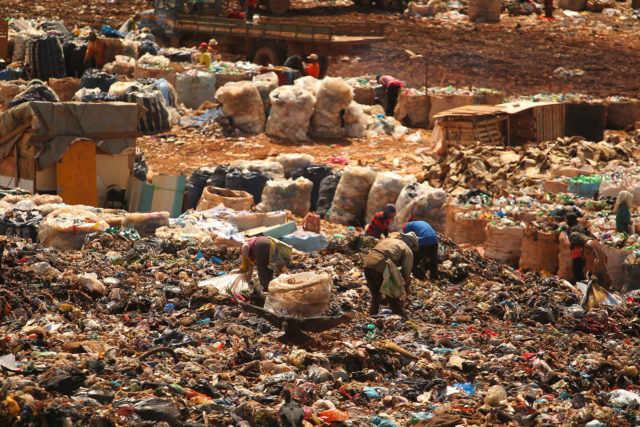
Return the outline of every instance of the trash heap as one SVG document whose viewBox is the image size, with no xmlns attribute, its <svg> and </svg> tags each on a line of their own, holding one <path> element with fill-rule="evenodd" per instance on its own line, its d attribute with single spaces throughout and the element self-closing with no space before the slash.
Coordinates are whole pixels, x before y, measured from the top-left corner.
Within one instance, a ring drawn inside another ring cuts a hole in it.
<svg viewBox="0 0 640 427">
<path fill-rule="evenodd" d="M 568 283 L 534 273 L 521 274 L 443 239 L 441 279 L 434 283 L 413 280 L 406 322 L 384 310 L 373 318 L 364 315 L 369 298 L 360 267 L 372 241 L 347 230 L 332 237 L 326 251 L 295 255 L 291 272 L 323 270 L 332 280 L 330 300 L 322 314 L 352 313 L 353 321 L 313 335 L 313 341 L 302 348 L 279 343 L 279 327 L 235 304 L 234 299 L 253 300 L 248 290 L 233 298 L 210 284 L 239 265 L 238 250 L 225 246 L 155 237 L 141 238 L 123 228 L 88 234 L 81 250 L 45 249 L 20 238 L 5 238 L 0 299 L 2 311 L 0 360 L 5 379 L 0 405 L 0 417 L 6 425 L 14 421 L 82 424 L 147 422 L 257 425 L 282 425 L 290 414 L 299 414 L 310 424 L 381 425 L 433 424 L 562 423 L 623 425 L 636 419 L 638 367 L 634 359 L 639 332 L 634 321 L 638 298 L 632 293 L 623 300 L 611 294 L 582 293 Z"/>
</svg>

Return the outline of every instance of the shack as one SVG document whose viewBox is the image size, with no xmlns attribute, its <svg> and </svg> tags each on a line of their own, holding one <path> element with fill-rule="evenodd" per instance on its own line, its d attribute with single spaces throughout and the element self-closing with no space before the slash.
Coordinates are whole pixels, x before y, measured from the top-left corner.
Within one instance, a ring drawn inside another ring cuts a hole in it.
<svg viewBox="0 0 640 427">
<path fill-rule="evenodd" d="M 519 101 L 497 105 L 505 112 L 509 115 L 509 123 L 508 144 L 519 145 L 531 142 L 540 142 L 554 140 L 565 135 L 565 104 L 553 102 Z"/>
<path fill-rule="evenodd" d="M 441 132 L 442 143 L 446 146 L 467 147 L 479 142 L 487 144 L 505 144 L 508 133 L 508 115 L 502 107 L 489 105 L 467 105 L 440 112 L 434 116 L 436 123 L 435 135 Z"/>
<path fill-rule="evenodd" d="M 93 206 L 105 206 L 109 197 L 120 194 L 125 190 L 134 166 L 136 137 L 142 134 L 137 132 L 138 120 L 145 113 L 145 108 L 132 103 L 26 102 L 0 114 L 0 185 L 6 187 L 19 187 L 34 193 L 57 194 L 68 204 L 83 204 Z"/>
</svg>

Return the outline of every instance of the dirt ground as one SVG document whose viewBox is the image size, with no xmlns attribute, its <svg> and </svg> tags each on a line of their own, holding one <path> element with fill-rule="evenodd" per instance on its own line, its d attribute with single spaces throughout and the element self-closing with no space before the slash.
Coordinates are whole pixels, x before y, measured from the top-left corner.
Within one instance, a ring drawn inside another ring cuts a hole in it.
<svg viewBox="0 0 640 427">
<path fill-rule="evenodd" d="M 386 24 L 386 41 L 373 45 L 368 53 L 357 56 L 332 58 L 328 74 L 339 76 L 354 76 L 380 73 L 391 74 L 405 81 L 410 88 L 423 86 L 427 76 L 429 86 L 486 87 L 502 90 L 509 95 L 529 95 L 539 93 L 579 93 L 602 97 L 612 95 L 637 96 L 638 87 L 635 72 L 640 66 L 640 48 L 637 43 L 640 26 L 639 20 L 616 18 L 587 12 L 576 17 L 567 17 L 562 10 L 555 10 L 555 22 L 543 21 L 535 16 L 504 17 L 498 24 L 478 24 L 412 17 L 347 4 L 329 6 L 330 2 L 313 2 L 297 0 L 288 16 L 298 22 L 331 23 L 372 22 Z M 394 169 L 406 167 L 413 173 L 422 158 L 409 158 L 422 144 L 386 137 L 373 140 L 347 140 L 319 142 L 297 146 L 273 140 L 264 135 L 237 140 L 209 138 L 175 128 L 167 138 L 147 137 L 139 139 L 153 172 L 166 174 L 187 173 L 197 167 L 242 158 L 262 159 L 284 152 L 305 152 L 314 154 L 321 162 L 333 156 L 343 155 L 353 162 L 374 163 L 384 168 L 386 163 Z M 69 28 L 86 25 L 98 28 L 103 24 L 118 26 L 136 11 L 151 8 L 150 0 L 97 0 L 88 4 L 74 0 L 3 0 L 0 10 L 4 16 L 13 16 L 61 18 Z M 559 67 L 584 70 L 584 75 L 566 78 L 553 73 Z M 421 56 L 413 58 L 408 51 Z M 229 56 L 223 59 L 242 59 Z"/>
<path fill-rule="evenodd" d="M 473 86 L 500 89 L 511 95 L 527 95 L 542 92 L 569 92 L 600 96 L 617 95 L 636 96 L 638 87 L 635 72 L 640 66 L 640 47 L 637 42 L 640 31 L 640 22 L 636 19 L 623 19 L 585 12 L 585 16 L 567 17 L 560 8 L 555 11 L 556 22 L 549 22 L 533 16 L 510 17 L 503 15 L 502 22 L 495 24 L 478 24 L 412 17 L 352 5 L 328 6 L 331 2 L 314 2 L 299 0 L 292 2 L 293 9 L 287 16 L 298 22 L 333 23 L 373 22 L 386 24 L 386 41 L 372 46 L 370 52 L 354 57 L 333 57 L 328 74 L 342 76 L 383 73 L 393 75 L 414 87 L 425 85 L 425 69 L 428 62 L 428 86 Z M 117 27 L 135 12 L 150 8 L 153 3 L 149 0 L 95 0 L 89 3 L 76 0 L 3 0 L 0 9 L 3 16 L 60 17 L 68 27 L 90 25 L 97 29 L 103 24 Z M 568 78 L 553 74 L 558 67 L 583 70 L 585 75 Z M 413 60 L 406 50 L 422 56 Z"/>
</svg>

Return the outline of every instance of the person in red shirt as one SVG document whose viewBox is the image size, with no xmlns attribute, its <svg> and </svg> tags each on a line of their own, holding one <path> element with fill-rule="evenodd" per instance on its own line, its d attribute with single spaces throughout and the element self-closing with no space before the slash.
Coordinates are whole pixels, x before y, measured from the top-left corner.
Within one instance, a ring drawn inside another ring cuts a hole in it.
<svg viewBox="0 0 640 427">
<path fill-rule="evenodd" d="M 253 18 L 256 8 L 258 1 L 259 0 L 247 0 L 247 9 L 245 17 L 246 17 L 246 21 L 247 23 L 251 23 L 253 22 Z"/>
<path fill-rule="evenodd" d="M 389 233 L 388 228 L 392 220 L 396 215 L 396 209 L 395 205 L 391 204 L 387 204 L 384 209 L 384 210 L 375 214 L 370 223 L 365 230 L 367 234 L 377 238 L 380 238 L 383 233 L 387 238 Z"/>
<path fill-rule="evenodd" d="M 395 108 L 400 91 L 405 84 L 395 78 L 391 76 L 387 75 L 377 75 L 376 80 L 385 87 L 386 101 L 386 107 L 385 112 L 387 116 L 393 116 Z"/>
<path fill-rule="evenodd" d="M 305 74 L 311 76 L 318 79 L 320 78 L 320 67 L 318 61 L 318 56 L 314 53 L 313 53 L 307 57 L 307 60 L 311 62 L 308 63 L 304 62 Z"/>
</svg>

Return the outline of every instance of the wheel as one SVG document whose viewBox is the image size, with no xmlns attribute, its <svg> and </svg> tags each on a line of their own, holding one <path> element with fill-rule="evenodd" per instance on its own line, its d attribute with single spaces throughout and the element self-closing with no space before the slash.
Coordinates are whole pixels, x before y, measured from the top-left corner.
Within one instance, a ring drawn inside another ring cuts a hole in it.
<svg viewBox="0 0 640 427">
<path fill-rule="evenodd" d="M 272 14 L 278 16 L 284 15 L 289 9 L 290 5 L 290 0 L 266 0 L 267 6 L 268 11 Z"/>
<path fill-rule="evenodd" d="M 270 46 L 263 46 L 258 49 L 254 55 L 253 62 L 258 65 L 265 66 L 270 65 L 281 65 L 283 61 L 282 60 L 276 49 Z"/>
<path fill-rule="evenodd" d="M 370 6 L 373 2 L 373 0 L 354 0 L 354 3 L 357 5 L 366 7 Z"/>
</svg>

